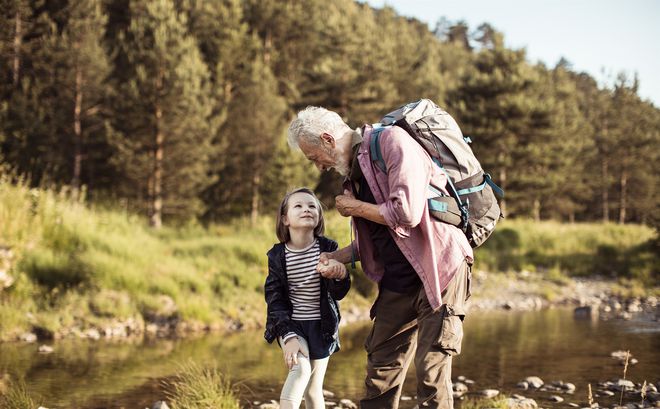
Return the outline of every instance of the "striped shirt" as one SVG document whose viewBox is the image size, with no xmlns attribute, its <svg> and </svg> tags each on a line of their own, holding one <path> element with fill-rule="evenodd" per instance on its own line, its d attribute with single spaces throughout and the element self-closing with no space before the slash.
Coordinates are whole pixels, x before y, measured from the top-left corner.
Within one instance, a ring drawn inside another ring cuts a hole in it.
<svg viewBox="0 0 660 409">
<path fill-rule="evenodd" d="M 293 308 L 292 319 L 297 320 L 317 320 L 321 319 L 320 308 L 320 275 L 316 269 L 320 255 L 320 247 L 317 239 L 309 247 L 299 250 L 295 250 L 285 247 L 286 266 L 288 279 L 289 293 L 290 300 Z"/>
</svg>

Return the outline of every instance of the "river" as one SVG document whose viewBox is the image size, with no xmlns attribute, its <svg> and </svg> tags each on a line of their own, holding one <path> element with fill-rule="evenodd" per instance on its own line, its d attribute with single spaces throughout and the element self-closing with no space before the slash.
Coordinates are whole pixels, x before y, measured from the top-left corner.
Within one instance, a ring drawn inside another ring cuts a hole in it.
<svg viewBox="0 0 660 409">
<path fill-rule="evenodd" d="M 248 406 L 249 402 L 276 399 L 286 374 L 279 347 L 264 342 L 261 331 L 245 331 L 231 334 L 209 334 L 194 339 L 101 341 L 61 340 L 53 343 L 54 352 L 47 354 L 37 353 L 40 344 L 10 343 L 0 344 L 0 376 L 6 372 L 14 379 L 23 377 L 30 393 L 48 408 L 144 408 L 165 397 L 162 381 L 176 372 L 180 365 L 190 361 L 203 365 L 213 365 L 231 377 L 232 382 L 239 384 L 243 405 Z M 462 375 L 475 382 L 470 388 L 470 393 L 491 387 L 508 394 L 519 393 L 535 399 L 544 407 L 553 406 L 545 400 L 553 393 L 519 391 L 515 385 L 527 376 L 538 376 L 546 382 L 561 381 L 574 383 L 577 388 L 574 395 L 565 395 L 566 401 L 586 406 L 588 383 L 596 389 L 597 382 L 623 377 L 623 366 L 609 355 L 614 350 L 628 350 L 639 362 L 628 367 L 627 378 L 635 382 L 659 382 L 660 378 L 660 322 L 637 315 L 630 320 L 575 320 L 571 309 L 550 309 L 533 312 L 493 311 L 474 311 L 466 319 L 463 352 L 454 362 L 453 379 Z M 341 332 L 342 350 L 331 358 L 324 388 L 340 397 L 358 401 L 361 394 L 366 356 L 362 345 L 370 327 L 368 321 L 343 327 Z M 403 395 L 414 397 L 414 370 L 410 370 Z M 619 398 L 595 398 L 603 405 L 612 405 Z M 414 401 L 402 403 L 402 408 L 413 407 Z"/>
</svg>

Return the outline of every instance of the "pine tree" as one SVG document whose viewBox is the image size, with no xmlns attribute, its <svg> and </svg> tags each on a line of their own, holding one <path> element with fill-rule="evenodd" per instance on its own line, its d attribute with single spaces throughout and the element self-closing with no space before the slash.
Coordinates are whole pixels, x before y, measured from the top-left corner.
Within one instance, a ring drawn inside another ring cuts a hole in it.
<svg viewBox="0 0 660 409">
<path fill-rule="evenodd" d="M 271 167 L 274 152 L 283 130 L 286 109 L 286 105 L 283 98 L 277 95 L 277 85 L 272 73 L 263 60 L 263 55 L 257 55 L 246 76 L 238 85 L 236 94 L 230 108 L 229 115 L 230 119 L 220 132 L 229 140 L 227 152 L 227 165 L 220 174 L 219 179 L 209 192 L 212 202 L 218 206 L 207 210 L 207 219 L 214 220 L 249 214 L 254 223 L 261 211 L 263 201 L 262 192 L 269 188 L 263 185 L 267 170 Z"/>
<path fill-rule="evenodd" d="M 73 148 L 71 186 L 76 194 L 82 185 L 83 159 L 90 137 L 98 142 L 105 143 L 105 137 L 101 135 L 105 128 L 104 121 L 100 119 L 98 114 L 107 95 L 107 84 L 106 79 L 109 73 L 109 64 L 106 52 L 101 45 L 107 19 L 103 13 L 101 0 L 82 0 L 72 2 L 62 11 L 66 18 L 66 24 L 61 37 L 67 69 L 63 78 L 62 97 L 71 113 L 72 123 L 69 127 Z"/>
<path fill-rule="evenodd" d="M 503 47 L 503 36 L 499 35 L 494 48 L 479 50 L 474 62 L 474 69 L 464 74 L 461 85 L 450 96 L 456 117 L 464 133 L 470 136 L 474 142 L 473 148 L 482 165 L 486 171 L 494 172 L 496 180 L 505 191 L 515 177 L 516 167 L 513 161 L 520 146 L 524 146 L 530 136 L 530 122 L 534 108 L 534 102 L 529 91 L 536 78 L 533 69 L 526 63 L 524 50 L 510 50 Z M 501 200 L 502 211 L 506 213 L 506 202 Z M 507 197 L 515 198 L 517 192 L 508 192 Z"/>
<path fill-rule="evenodd" d="M 208 121 L 211 112 L 209 76 L 194 38 L 187 34 L 186 16 L 177 12 L 171 0 L 131 1 L 130 8 L 130 25 L 123 36 L 122 49 L 130 72 L 129 80 L 120 85 L 119 102 L 123 103 L 116 125 L 121 134 L 114 143 L 120 154 L 115 160 L 122 163 L 127 179 L 132 182 L 128 187 L 128 193 L 147 208 L 151 225 L 160 228 L 164 215 L 175 219 L 186 219 L 201 213 L 199 194 L 209 183 L 209 158 L 212 153 L 211 142 L 213 134 Z"/>
</svg>

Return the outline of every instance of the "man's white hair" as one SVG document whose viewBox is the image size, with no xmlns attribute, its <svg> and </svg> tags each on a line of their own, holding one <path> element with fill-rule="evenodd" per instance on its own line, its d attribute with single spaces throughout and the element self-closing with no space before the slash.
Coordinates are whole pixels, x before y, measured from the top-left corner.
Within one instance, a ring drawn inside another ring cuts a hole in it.
<svg viewBox="0 0 660 409">
<path fill-rule="evenodd" d="M 337 113 L 321 107 L 309 106 L 298 113 L 297 117 L 292 121 L 288 129 L 288 144 L 294 149 L 299 147 L 299 142 L 303 140 L 310 145 L 320 145 L 321 141 L 320 137 L 324 132 L 333 135 L 336 139 L 340 139 L 344 134 L 346 129 L 350 129 L 348 126 Z"/>
</svg>

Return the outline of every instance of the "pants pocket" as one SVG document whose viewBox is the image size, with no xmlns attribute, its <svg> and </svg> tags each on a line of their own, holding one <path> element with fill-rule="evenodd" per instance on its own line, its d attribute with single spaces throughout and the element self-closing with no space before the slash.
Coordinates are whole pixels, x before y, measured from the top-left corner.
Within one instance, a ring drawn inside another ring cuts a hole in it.
<svg viewBox="0 0 660 409">
<path fill-rule="evenodd" d="M 453 306 L 445 304 L 443 307 L 443 317 L 442 326 L 438 341 L 439 347 L 448 355 L 459 355 L 461 351 L 461 347 L 463 335 L 463 324 L 462 320 L 465 315 L 464 311 L 460 311 Z"/>
</svg>

